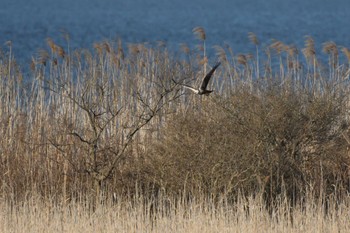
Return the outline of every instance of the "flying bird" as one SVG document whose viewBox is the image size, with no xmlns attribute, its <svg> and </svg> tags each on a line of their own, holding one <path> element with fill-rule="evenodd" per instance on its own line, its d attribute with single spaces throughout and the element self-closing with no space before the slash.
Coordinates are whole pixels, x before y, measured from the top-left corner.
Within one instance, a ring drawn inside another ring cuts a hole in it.
<svg viewBox="0 0 350 233">
<path fill-rule="evenodd" d="M 219 61 L 206 75 L 203 79 L 203 80 L 199 88 L 195 88 L 191 86 L 184 84 L 179 84 L 186 88 L 191 90 L 192 91 L 196 94 L 201 95 L 209 95 L 214 90 L 207 90 L 207 87 L 210 80 L 213 74 L 217 68 L 221 63 Z M 174 79 L 173 81 L 176 83 L 177 83 Z"/>
</svg>

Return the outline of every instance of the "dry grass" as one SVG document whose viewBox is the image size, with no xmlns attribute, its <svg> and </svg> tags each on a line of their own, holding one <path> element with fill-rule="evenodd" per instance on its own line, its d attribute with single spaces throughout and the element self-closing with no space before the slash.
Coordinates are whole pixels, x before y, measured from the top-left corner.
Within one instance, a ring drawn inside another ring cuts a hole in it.
<svg viewBox="0 0 350 233">
<path fill-rule="evenodd" d="M 158 209 L 152 208 L 154 203 L 148 199 L 143 199 L 141 195 L 136 199 L 125 198 L 113 203 L 100 205 L 93 211 L 80 202 L 72 202 L 65 206 L 56 206 L 50 200 L 30 199 L 18 204 L 12 204 L 1 203 L 0 232 L 106 232 L 221 232 L 306 232 L 350 232 L 350 206 L 349 197 L 336 206 L 330 203 L 327 213 L 312 199 L 308 199 L 302 204 L 291 209 L 286 200 L 281 200 L 276 206 L 275 210 L 271 213 L 265 210 L 262 198 L 238 198 L 236 205 L 228 205 L 224 198 L 218 203 L 206 198 L 195 199 L 189 202 L 181 201 L 176 201 L 172 198 L 158 197 Z"/>
<path fill-rule="evenodd" d="M 349 49 L 339 47 L 333 42 L 325 42 L 323 50 L 329 61 L 324 65 L 318 58 L 314 40 L 310 37 L 306 38 L 305 48 L 299 49 L 279 41 L 262 48 L 256 35 L 250 33 L 249 38 L 256 48 L 253 53 L 235 55 L 229 45 L 214 47 L 222 64 L 210 83 L 215 91 L 209 98 L 191 95 L 172 82 L 172 78 L 186 82 L 194 82 L 202 78 L 209 64 L 205 44 L 206 39 L 204 28 L 197 27 L 193 32 L 200 40 L 200 50 L 182 45 L 183 53 L 178 55 L 169 52 L 162 42 L 155 47 L 144 44 L 129 44 L 126 51 L 121 41 L 106 41 L 94 44 L 94 50 L 70 50 L 67 35 L 67 47 L 57 45 L 52 38 L 47 40 L 48 47 L 39 51 L 38 56 L 32 60 L 30 77 L 24 78 L 11 50 L 11 42 L 0 54 L 0 204 L 3 208 L 1 231 L 21 231 L 10 227 L 17 226 L 30 231 L 139 231 L 200 231 L 215 232 L 250 231 L 295 232 L 322 231 L 327 232 L 348 230 L 350 177 L 349 71 Z M 154 209 L 154 200 L 163 201 L 157 194 L 164 191 L 171 197 L 164 207 L 166 213 Z M 119 199 L 114 205 L 107 204 L 113 195 L 131 197 Z M 146 201 L 140 202 L 140 195 Z"/>
</svg>

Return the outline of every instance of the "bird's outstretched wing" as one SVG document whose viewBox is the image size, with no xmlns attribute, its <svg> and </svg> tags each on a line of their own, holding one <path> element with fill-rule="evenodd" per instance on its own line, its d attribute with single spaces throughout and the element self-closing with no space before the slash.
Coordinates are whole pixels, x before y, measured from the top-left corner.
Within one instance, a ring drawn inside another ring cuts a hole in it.
<svg viewBox="0 0 350 233">
<path fill-rule="evenodd" d="M 207 74 L 204 78 L 203 80 L 200 88 L 203 90 L 206 90 L 208 84 L 210 79 L 217 68 L 221 63 L 219 61 Z"/>
<path fill-rule="evenodd" d="M 199 91 L 197 89 L 185 84 L 181 84 L 182 86 L 188 89 L 189 89 L 195 93 L 198 94 Z"/>
<path fill-rule="evenodd" d="M 177 82 L 176 80 L 172 79 L 173 82 L 177 85 L 179 85 L 191 90 L 192 91 L 197 94 L 198 94 L 199 91 L 195 88 L 191 86 L 181 83 Z"/>
</svg>

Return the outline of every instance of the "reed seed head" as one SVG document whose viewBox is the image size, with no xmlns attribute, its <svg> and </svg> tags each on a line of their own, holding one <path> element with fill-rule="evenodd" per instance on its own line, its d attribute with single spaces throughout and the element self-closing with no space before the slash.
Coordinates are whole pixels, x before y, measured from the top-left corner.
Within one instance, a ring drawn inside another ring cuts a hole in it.
<svg viewBox="0 0 350 233">
<path fill-rule="evenodd" d="M 42 49 L 40 49 L 38 53 L 38 63 L 43 65 L 46 66 L 46 64 L 49 58 L 50 57 L 48 52 L 46 50 Z"/>
<path fill-rule="evenodd" d="M 350 61 L 350 50 L 348 48 L 344 47 L 341 49 L 341 50 L 346 57 L 348 61 L 349 63 Z"/>
<path fill-rule="evenodd" d="M 102 45 L 104 49 L 107 53 L 111 53 L 111 49 L 112 51 L 111 47 L 110 42 L 109 44 L 106 40 L 105 43 L 104 41 Z"/>
<path fill-rule="evenodd" d="M 222 61 L 227 61 L 227 58 L 225 50 L 220 46 L 216 45 L 215 44 L 214 48 L 216 52 L 217 57 Z"/>
<path fill-rule="evenodd" d="M 52 52 L 55 53 L 56 51 L 56 46 L 54 42 L 51 38 L 47 38 L 46 41 Z"/>
<path fill-rule="evenodd" d="M 280 41 L 275 40 L 275 41 L 269 46 L 273 49 L 279 54 L 283 51 L 285 51 L 285 47 L 286 48 L 284 44 Z"/>
<path fill-rule="evenodd" d="M 338 50 L 337 45 L 332 41 L 328 41 L 330 42 L 325 42 L 323 45 L 323 49 L 322 49 L 324 53 L 329 54 L 339 55 L 338 54 Z"/>
<path fill-rule="evenodd" d="M 5 44 L 6 46 L 11 47 L 12 45 L 12 41 L 8 40 L 10 41 L 6 41 Z"/>
<path fill-rule="evenodd" d="M 205 40 L 206 39 L 206 35 L 205 31 L 203 27 L 195 27 L 192 31 L 197 38 L 201 40 Z"/>
<path fill-rule="evenodd" d="M 307 59 L 313 58 L 316 54 L 315 45 L 313 38 L 310 36 L 306 36 L 305 44 L 305 48 L 302 49 L 302 51 L 304 55 Z"/>
<path fill-rule="evenodd" d="M 57 52 L 60 57 L 65 58 L 65 53 L 64 49 L 60 46 L 57 46 Z"/>
<path fill-rule="evenodd" d="M 290 57 L 294 57 L 294 56 L 299 54 L 299 52 L 298 48 L 294 45 L 291 45 L 287 46 L 286 44 L 286 51 Z"/>
<path fill-rule="evenodd" d="M 255 45 L 259 45 L 259 41 L 257 37 L 253 32 L 249 32 L 248 35 L 249 40 Z"/>
<path fill-rule="evenodd" d="M 34 73 L 36 66 L 37 63 L 34 57 L 32 57 L 30 65 L 31 72 L 32 70 Z"/>
<path fill-rule="evenodd" d="M 99 43 L 94 43 L 93 48 L 94 46 L 94 48 L 97 52 L 100 56 L 101 55 L 103 51 L 103 44 Z"/>
<path fill-rule="evenodd" d="M 248 60 L 246 55 L 242 54 L 238 54 L 237 57 L 237 62 L 242 65 L 246 66 L 248 64 Z"/>
</svg>

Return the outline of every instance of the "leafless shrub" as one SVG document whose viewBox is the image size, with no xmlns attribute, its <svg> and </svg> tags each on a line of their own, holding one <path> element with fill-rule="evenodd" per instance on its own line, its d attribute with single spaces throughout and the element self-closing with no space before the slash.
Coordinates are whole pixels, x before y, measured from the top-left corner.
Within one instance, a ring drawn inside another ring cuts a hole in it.
<svg viewBox="0 0 350 233">
<path fill-rule="evenodd" d="M 238 190 L 244 190 L 249 194 L 264 190 L 266 199 L 271 203 L 280 195 L 285 195 L 294 202 L 303 197 L 307 190 L 312 189 L 319 195 L 334 193 L 334 189 L 344 193 L 349 187 L 345 178 L 348 170 L 343 164 L 348 164 L 347 147 L 343 134 L 348 126 L 342 119 L 343 112 L 341 99 L 327 96 L 312 96 L 309 92 L 287 93 L 271 83 L 268 90 L 262 91 L 257 95 L 242 87 L 240 92 L 235 93 L 229 99 L 216 99 L 202 103 L 208 106 L 201 110 L 181 113 L 170 119 L 163 131 L 164 139 L 151 147 L 150 157 L 151 169 L 155 173 L 153 179 L 175 192 L 183 186 L 185 190 L 191 193 L 197 190 L 213 195 L 226 195 L 231 192 L 236 196 Z"/>
</svg>

